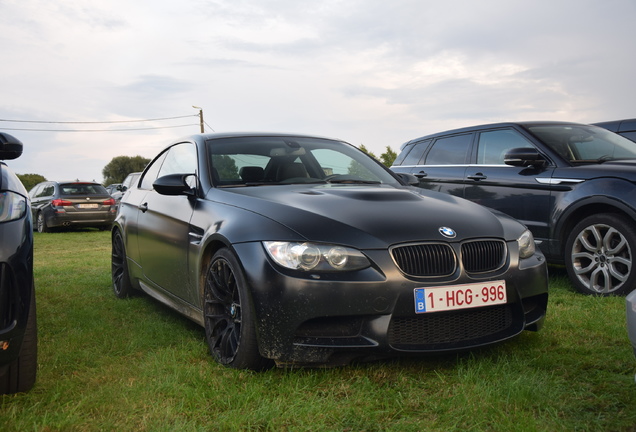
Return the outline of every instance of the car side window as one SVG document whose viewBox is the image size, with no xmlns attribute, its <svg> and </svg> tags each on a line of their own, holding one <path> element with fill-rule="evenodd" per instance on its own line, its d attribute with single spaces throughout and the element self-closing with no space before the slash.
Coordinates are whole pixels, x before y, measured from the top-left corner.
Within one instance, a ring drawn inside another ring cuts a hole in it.
<svg viewBox="0 0 636 432">
<path fill-rule="evenodd" d="M 396 161 L 395 165 L 402 165 L 406 166 L 413 165 L 417 165 L 420 161 L 424 153 L 430 144 L 431 140 L 426 140 L 428 141 L 419 142 L 411 146 L 411 150 L 405 156 L 402 161 Z"/>
<path fill-rule="evenodd" d="M 197 170 L 197 164 L 196 151 L 192 143 L 183 143 L 172 146 L 168 149 L 152 162 L 146 171 L 139 188 L 149 190 L 153 189 L 153 184 L 156 179 L 163 176 L 171 174 L 194 174 Z"/>
<path fill-rule="evenodd" d="M 54 194 L 54 185 L 50 184 L 47 184 L 43 186 L 43 188 L 37 193 L 36 197 L 42 197 L 53 196 Z"/>
<path fill-rule="evenodd" d="M 158 174 L 164 161 L 168 151 L 165 151 L 154 160 L 148 167 L 139 186 L 140 189 L 148 190 L 152 190 L 154 181 L 158 178 Z"/>
<path fill-rule="evenodd" d="M 162 177 L 171 174 L 194 174 L 197 170 L 197 163 L 196 152 L 193 145 L 190 143 L 182 143 L 171 147 L 168 151 L 157 177 Z"/>
<path fill-rule="evenodd" d="M 470 146 L 472 138 L 472 134 L 466 134 L 447 137 L 437 139 L 426 157 L 426 165 L 455 165 L 467 163 Z"/>
<path fill-rule="evenodd" d="M 43 185 L 39 184 L 40 185 L 36 185 L 29 193 L 29 197 L 32 199 L 38 196 L 39 191 L 42 189 Z"/>
<path fill-rule="evenodd" d="M 504 165 L 504 157 L 507 152 L 514 148 L 525 147 L 533 147 L 530 142 L 516 131 L 508 129 L 502 130 L 489 131 L 480 133 L 479 138 L 478 146 L 477 163 L 487 165 Z"/>
</svg>

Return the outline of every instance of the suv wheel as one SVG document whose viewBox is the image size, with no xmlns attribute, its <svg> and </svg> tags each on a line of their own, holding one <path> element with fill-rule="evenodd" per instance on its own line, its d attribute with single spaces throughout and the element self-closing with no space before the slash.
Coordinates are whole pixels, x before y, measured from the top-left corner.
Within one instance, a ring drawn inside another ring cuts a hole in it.
<svg viewBox="0 0 636 432">
<path fill-rule="evenodd" d="M 636 272 L 633 266 L 636 249 L 636 231 L 628 219 L 620 215 L 614 214 L 600 214 L 587 217 L 577 224 L 569 234 L 566 244 L 566 253 L 565 258 L 567 271 L 571 280 L 578 291 L 585 294 L 606 295 L 625 295 L 633 289 L 636 277 Z"/>
</svg>

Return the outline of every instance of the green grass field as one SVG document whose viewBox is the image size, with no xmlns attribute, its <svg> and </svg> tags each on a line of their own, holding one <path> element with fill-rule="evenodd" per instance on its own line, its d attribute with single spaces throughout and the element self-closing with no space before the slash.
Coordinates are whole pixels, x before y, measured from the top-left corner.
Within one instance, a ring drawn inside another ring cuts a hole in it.
<svg viewBox="0 0 636 432">
<path fill-rule="evenodd" d="M 550 300 L 545 328 L 537 333 L 526 332 L 508 343 L 469 353 L 420 358 L 406 358 L 331 369 L 271 370 L 261 373 L 230 370 L 214 363 L 208 353 L 202 329 L 147 297 L 117 300 L 111 292 L 109 232 L 90 231 L 35 234 L 35 264 L 39 335 L 39 368 L 36 386 L 28 393 L 0 397 L 0 431 L 452 431 L 636 431 L 636 360 L 627 339 L 624 298 L 594 298 L 575 293 L 561 269 L 551 269 Z"/>
</svg>

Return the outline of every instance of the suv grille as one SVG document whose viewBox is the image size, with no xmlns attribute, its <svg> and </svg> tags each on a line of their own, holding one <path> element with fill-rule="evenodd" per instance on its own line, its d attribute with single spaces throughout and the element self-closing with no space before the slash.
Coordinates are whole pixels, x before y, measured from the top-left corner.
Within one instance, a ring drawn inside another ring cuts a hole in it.
<svg viewBox="0 0 636 432">
<path fill-rule="evenodd" d="M 391 250 L 392 256 L 400 270 L 409 276 L 420 277 L 435 277 L 448 276 L 454 273 L 457 267 L 457 261 L 455 252 L 449 244 L 441 243 L 428 243 L 424 244 L 415 244 L 396 247 Z M 481 240 L 462 243 L 461 248 L 462 263 L 467 273 L 480 273 L 497 270 L 502 267 L 505 262 L 507 252 L 505 242 L 498 240 Z"/>
</svg>

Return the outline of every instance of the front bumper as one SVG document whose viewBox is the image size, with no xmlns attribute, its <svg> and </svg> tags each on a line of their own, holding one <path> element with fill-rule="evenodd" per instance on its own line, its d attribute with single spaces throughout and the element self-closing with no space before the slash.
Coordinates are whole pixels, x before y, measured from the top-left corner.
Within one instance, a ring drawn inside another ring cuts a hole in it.
<svg viewBox="0 0 636 432">
<path fill-rule="evenodd" d="M 459 351 L 489 345 L 514 337 L 524 330 L 540 330 L 545 318 L 548 298 L 547 268 L 543 255 L 539 253 L 517 265 L 517 261 L 491 274 L 470 278 L 463 272 L 450 278 L 409 279 L 399 271 L 386 250 L 363 251 L 374 262 L 374 267 L 351 273 L 310 275 L 284 270 L 269 261 L 260 243 L 247 243 L 234 246 L 244 267 L 254 306 L 259 346 L 262 355 L 275 360 L 279 364 L 345 364 L 356 358 L 369 359 L 409 353 L 420 354 Z M 424 314 L 415 314 L 414 288 L 492 281 L 505 279 L 508 302 L 502 305 Z"/>
</svg>

